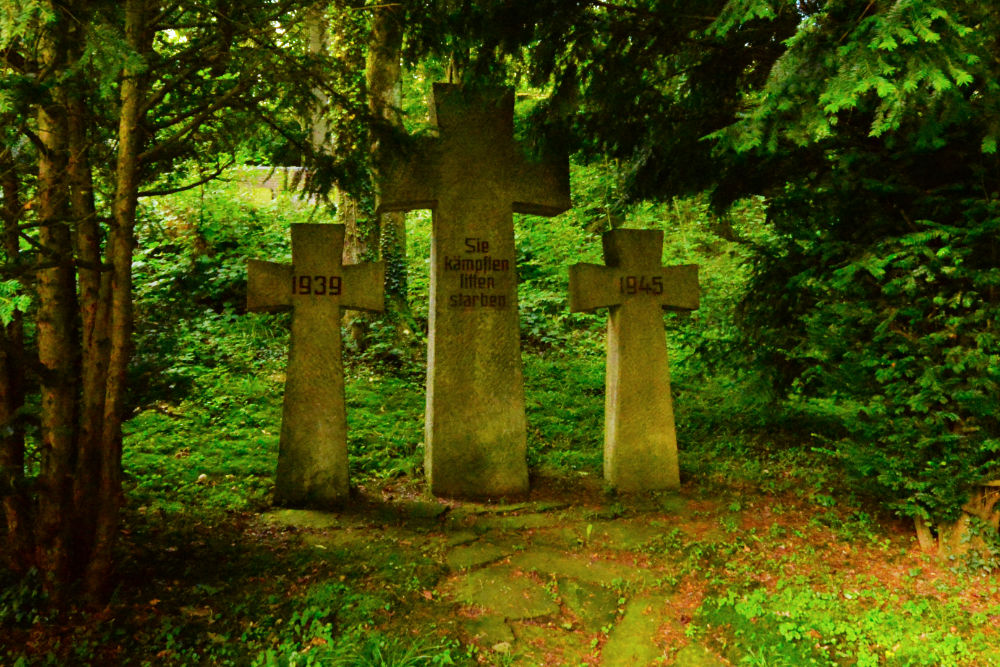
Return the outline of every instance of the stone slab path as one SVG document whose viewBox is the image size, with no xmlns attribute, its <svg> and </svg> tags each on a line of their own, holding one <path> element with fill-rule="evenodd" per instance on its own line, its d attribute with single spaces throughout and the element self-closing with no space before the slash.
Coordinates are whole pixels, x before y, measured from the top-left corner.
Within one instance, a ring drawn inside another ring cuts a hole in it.
<svg viewBox="0 0 1000 667">
<path fill-rule="evenodd" d="M 383 491 L 377 500 L 362 494 L 355 508 L 336 515 L 304 510 L 275 510 L 264 515 L 264 520 L 280 528 L 299 532 L 304 542 L 317 550 L 317 556 L 358 563 L 359 573 L 385 577 L 389 566 L 411 568 L 413 580 L 419 583 L 415 607 L 407 612 L 408 621 L 476 646 L 484 664 L 553 665 L 660 665 L 713 666 L 730 664 L 704 646 L 690 643 L 683 630 L 700 602 L 698 575 L 680 568 L 682 554 L 672 552 L 677 530 L 699 531 L 702 544 L 726 538 L 715 523 L 699 522 L 698 502 L 668 492 L 627 499 L 603 496 L 595 479 L 595 489 L 577 501 L 545 498 L 510 504 L 492 504 L 395 497 Z"/>
</svg>

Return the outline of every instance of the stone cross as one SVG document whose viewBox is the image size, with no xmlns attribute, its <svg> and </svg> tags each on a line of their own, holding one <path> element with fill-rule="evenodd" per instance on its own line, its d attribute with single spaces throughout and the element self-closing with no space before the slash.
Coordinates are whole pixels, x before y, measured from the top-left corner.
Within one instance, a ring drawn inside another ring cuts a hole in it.
<svg viewBox="0 0 1000 667">
<path fill-rule="evenodd" d="M 607 342 L 604 471 L 606 482 L 623 492 L 679 488 L 679 472 L 666 343 L 661 309 L 692 310 L 699 307 L 698 265 L 661 266 L 663 231 L 654 230 L 618 229 L 604 233 L 602 241 L 606 266 L 580 263 L 570 267 L 570 310 L 576 312 L 609 307 Z"/>
<path fill-rule="evenodd" d="M 343 266 L 341 258 L 345 232 L 343 224 L 291 224 L 292 265 L 249 259 L 247 307 L 250 311 L 292 311 L 290 351 L 287 369 L 276 481 L 275 504 L 291 506 L 335 506 L 346 498 L 349 490 L 343 372 L 340 329 L 342 308 L 376 311 L 383 309 L 384 266 L 381 262 Z"/>
<path fill-rule="evenodd" d="M 385 211 L 431 208 L 432 216 L 428 359 L 425 434 L 425 469 L 433 494 L 452 496 L 500 496 L 527 492 L 526 426 L 520 343 L 512 212 L 551 216 L 570 208 L 567 160 L 537 163 L 526 158 L 513 138 L 513 93 L 505 89 L 471 91 L 456 85 L 435 84 L 433 92 L 439 136 L 422 141 L 414 150 L 385 169 L 379 209 Z"/>
</svg>

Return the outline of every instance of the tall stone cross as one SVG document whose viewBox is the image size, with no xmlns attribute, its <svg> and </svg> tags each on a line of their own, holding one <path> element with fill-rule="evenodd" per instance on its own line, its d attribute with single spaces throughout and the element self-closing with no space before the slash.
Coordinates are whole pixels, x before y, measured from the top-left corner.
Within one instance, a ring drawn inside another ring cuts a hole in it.
<svg viewBox="0 0 1000 667">
<path fill-rule="evenodd" d="M 275 504 L 293 506 L 334 506 L 345 500 L 349 492 L 343 369 L 340 326 L 342 308 L 376 311 L 383 309 L 384 266 L 381 262 L 343 266 L 341 258 L 345 232 L 343 224 L 291 224 L 292 265 L 249 259 L 247 307 L 250 311 L 292 311 L 290 351 L 287 368 L 275 493 Z"/>
<path fill-rule="evenodd" d="M 512 212 L 551 216 L 570 208 L 567 160 L 537 163 L 525 158 L 513 138 L 513 93 L 505 89 L 470 91 L 455 85 L 435 84 L 433 92 L 439 136 L 423 142 L 415 151 L 385 168 L 379 209 L 383 211 L 431 208 L 432 216 L 428 359 L 425 426 L 425 469 L 433 494 L 455 496 L 500 496 L 525 492 L 528 486 L 525 409 L 520 344 Z"/>
<path fill-rule="evenodd" d="M 606 266 L 580 263 L 570 267 L 570 310 L 576 312 L 609 307 L 606 371 L 604 474 L 608 484 L 622 491 L 670 489 L 679 487 L 679 472 L 666 343 L 661 309 L 693 310 L 699 307 L 698 265 L 661 266 L 663 231 L 654 230 L 618 229 L 604 233 L 602 241 Z"/>
</svg>

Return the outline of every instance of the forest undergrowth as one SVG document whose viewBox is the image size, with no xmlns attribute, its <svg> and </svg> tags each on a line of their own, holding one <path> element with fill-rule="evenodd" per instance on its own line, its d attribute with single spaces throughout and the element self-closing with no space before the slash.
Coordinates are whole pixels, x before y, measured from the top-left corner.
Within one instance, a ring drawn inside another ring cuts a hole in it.
<svg viewBox="0 0 1000 667">
<path fill-rule="evenodd" d="M 548 654 L 480 642 L 453 621 L 456 605 L 447 595 L 451 575 L 441 561 L 450 539 L 434 516 L 477 515 L 507 506 L 511 515 L 558 506 L 568 530 L 580 529 L 565 549 L 596 554 L 659 573 L 653 584 L 608 583 L 622 609 L 609 625 L 586 635 L 572 614 L 562 622 L 583 647 L 575 661 L 597 665 L 630 599 L 653 593 L 669 597 L 680 611 L 660 628 L 661 661 L 676 660 L 685 646 L 700 646 L 725 664 L 780 665 L 833 664 L 1000 664 L 994 627 L 1000 616 L 1000 589 L 994 581 L 995 553 L 942 561 L 920 553 L 907 523 L 885 512 L 847 479 L 822 445 L 837 434 L 770 393 L 737 329 L 736 310 L 746 284 L 752 247 L 770 234 L 758 202 L 746 201 L 721 217 L 697 198 L 610 212 L 613 169 L 580 166 L 574 170 L 575 209 L 555 219 L 518 218 L 516 228 L 532 491 L 527 499 L 495 499 L 499 505 L 435 501 L 422 485 L 425 328 L 400 341 L 391 322 L 375 318 L 364 350 L 349 343 L 344 350 L 353 502 L 337 521 L 371 531 L 371 540 L 385 547 L 377 557 L 363 556 L 357 544 L 323 546 L 323 526 L 292 526 L 269 521 L 288 340 L 288 316 L 245 313 L 246 258 L 289 261 L 288 223 L 328 219 L 324 212 L 285 193 L 273 201 L 257 201 L 234 183 L 218 183 L 144 207 L 136 269 L 138 342 L 133 369 L 133 417 L 127 422 L 124 458 L 127 494 L 120 585 L 110 605 L 100 614 L 44 612 L 38 581 L 2 582 L 0 597 L 0 665 L 135 664 L 374 665 L 539 664 Z M 664 315 L 681 452 L 682 488 L 678 494 L 617 495 L 600 483 L 604 401 L 604 314 L 569 314 L 566 302 L 569 263 L 601 260 L 599 232 L 623 221 L 626 226 L 665 230 L 664 264 L 699 263 L 703 305 L 691 315 Z M 430 217 L 412 213 L 407 227 L 413 321 L 426 328 Z M 593 532 L 614 523 L 645 529 L 627 548 Z M 525 527 L 525 550 L 544 532 Z"/>
</svg>

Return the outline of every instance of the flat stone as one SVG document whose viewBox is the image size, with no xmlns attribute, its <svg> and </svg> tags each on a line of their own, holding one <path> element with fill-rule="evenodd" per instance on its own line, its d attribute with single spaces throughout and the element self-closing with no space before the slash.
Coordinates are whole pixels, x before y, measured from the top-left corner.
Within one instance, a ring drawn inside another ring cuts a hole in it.
<svg viewBox="0 0 1000 667">
<path fill-rule="evenodd" d="M 490 613 L 511 620 L 536 618 L 559 613 L 559 607 L 544 588 L 529 578 L 517 575 L 513 568 L 503 566 L 479 570 L 467 575 L 457 591 L 457 597 L 460 602 L 485 608 Z"/>
<path fill-rule="evenodd" d="M 635 550 L 660 537 L 669 532 L 669 528 L 662 524 L 630 521 L 623 521 L 605 522 L 593 522 L 589 538 L 591 542 L 598 542 L 607 547 L 622 550 Z"/>
<path fill-rule="evenodd" d="M 616 621 L 618 594 L 610 589 L 593 584 L 576 581 L 572 579 L 560 578 L 558 582 L 558 591 L 564 605 L 578 618 L 580 623 L 588 631 L 595 634 Z"/>
<path fill-rule="evenodd" d="M 472 526 L 473 530 L 481 533 L 493 530 L 502 531 L 547 528 L 560 525 L 564 522 L 561 516 L 548 513 L 531 513 L 529 514 L 518 514 L 507 516 L 493 516 L 478 518 Z"/>
<path fill-rule="evenodd" d="M 546 547 L 566 551 L 572 551 L 585 547 L 585 524 L 578 524 L 571 527 L 565 527 L 559 526 L 540 529 L 532 534 L 531 542 L 534 547 Z"/>
<path fill-rule="evenodd" d="M 687 500 L 683 497 L 674 493 L 663 493 L 658 496 L 657 500 L 659 505 L 658 509 L 669 515 L 676 516 L 680 515 L 683 516 L 690 513 Z"/>
<path fill-rule="evenodd" d="M 446 556 L 445 561 L 446 565 L 453 570 L 470 569 L 482 565 L 494 562 L 508 555 L 512 551 L 492 544 L 480 543 L 474 543 L 453 548 Z"/>
<path fill-rule="evenodd" d="M 517 639 L 514 665 L 584 665 L 588 656 L 592 650 L 589 645 L 589 641 L 579 633 L 548 624 L 542 625 L 535 623 L 516 623 L 513 628 Z"/>
<path fill-rule="evenodd" d="M 441 503 L 430 501 L 410 501 L 402 504 L 400 509 L 403 514 L 411 518 L 420 519 L 429 519 L 438 518 L 449 509 L 447 505 Z"/>
<path fill-rule="evenodd" d="M 261 515 L 262 519 L 270 523 L 290 527 L 312 529 L 326 529 L 338 527 L 340 520 L 339 515 L 315 510 L 293 509 L 281 509 L 268 512 Z"/>
<path fill-rule="evenodd" d="M 510 563 L 512 567 L 547 575 L 566 577 L 599 585 L 612 586 L 616 581 L 627 582 L 640 582 L 646 579 L 646 573 L 639 569 L 613 562 L 590 559 L 584 556 L 567 555 L 559 551 L 546 549 L 532 549 L 511 557 Z"/>
<path fill-rule="evenodd" d="M 468 531 L 462 530 L 449 534 L 445 542 L 446 547 L 452 547 L 473 542 L 479 538 L 479 535 L 472 531 Z"/>
<path fill-rule="evenodd" d="M 601 660 L 602 667 L 632 667 L 659 664 L 663 657 L 663 651 L 658 645 L 656 641 L 668 601 L 664 596 L 643 596 L 631 600 L 627 605 L 624 616 L 612 632 L 602 651 Z"/>
<path fill-rule="evenodd" d="M 528 502 L 520 502 L 520 503 L 489 505 L 484 505 L 477 507 L 472 510 L 472 514 L 500 514 L 514 512 L 531 508 L 532 504 Z"/>
<path fill-rule="evenodd" d="M 473 641 L 489 647 L 505 642 L 509 644 L 515 642 L 515 637 L 510 627 L 502 616 L 486 615 L 481 617 L 463 622 L 463 626 Z"/>
<path fill-rule="evenodd" d="M 680 649 L 676 655 L 672 663 L 676 667 L 726 667 L 729 663 L 723 660 L 705 647 L 697 644 L 692 644 Z"/>
</svg>

